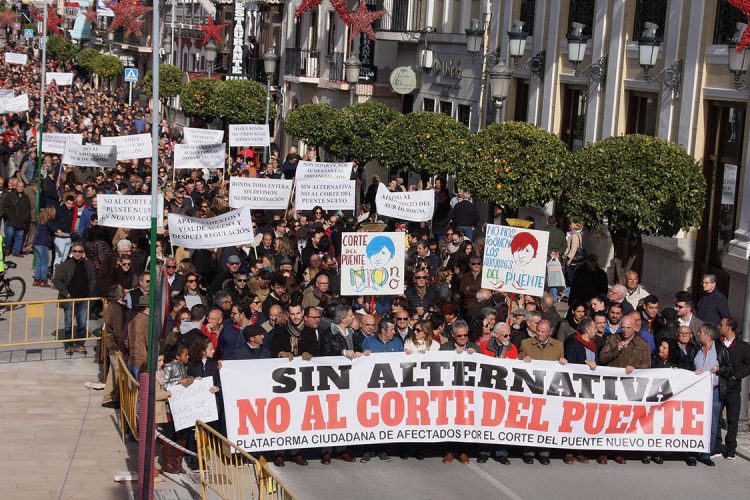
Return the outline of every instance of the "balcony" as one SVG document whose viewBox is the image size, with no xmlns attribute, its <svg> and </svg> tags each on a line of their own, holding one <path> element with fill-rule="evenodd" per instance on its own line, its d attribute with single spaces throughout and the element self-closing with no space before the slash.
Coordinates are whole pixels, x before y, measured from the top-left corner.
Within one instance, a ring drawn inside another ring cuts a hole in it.
<svg viewBox="0 0 750 500">
<path fill-rule="evenodd" d="M 317 78 L 319 77 L 319 51 L 296 48 L 286 48 L 285 73 L 286 76 Z"/>
<path fill-rule="evenodd" d="M 376 31 L 395 32 L 414 32 L 424 29 L 424 12 L 426 0 L 377 0 L 376 5 L 376 10 L 385 10 L 387 14 L 376 21 L 375 27 Z"/>
<path fill-rule="evenodd" d="M 335 52 L 327 56 L 326 57 L 328 66 L 327 71 L 328 69 L 327 77 L 329 81 L 336 82 L 345 82 L 344 61 L 344 54 L 340 52 Z"/>
</svg>

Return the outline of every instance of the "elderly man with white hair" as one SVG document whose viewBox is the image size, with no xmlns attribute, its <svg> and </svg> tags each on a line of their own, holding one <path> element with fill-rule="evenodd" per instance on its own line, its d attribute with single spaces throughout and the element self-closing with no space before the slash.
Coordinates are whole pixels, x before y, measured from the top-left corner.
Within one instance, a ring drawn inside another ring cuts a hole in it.
<svg viewBox="0 0 750 500">
<path fill-rule="evenodd" d="M 640 285 L 638 272 L 633 271 L 626 272 L 626 278 L 625 289 L 626 287 L 625 300 L 635 309 L 637 309 L 643 299 L 650 295 L 650 292 Z"/>
<path fill-rule="evenodd" d="M 634 308 L 626 299 L 627 290 L 626 287 L 620 284 L 617 284 L 612 286 L 608 294 L 608 297 L 611 303 L 618 303 L 622 305 L 623 315 L 627 315 L 635 310 Z"/>
</svg>

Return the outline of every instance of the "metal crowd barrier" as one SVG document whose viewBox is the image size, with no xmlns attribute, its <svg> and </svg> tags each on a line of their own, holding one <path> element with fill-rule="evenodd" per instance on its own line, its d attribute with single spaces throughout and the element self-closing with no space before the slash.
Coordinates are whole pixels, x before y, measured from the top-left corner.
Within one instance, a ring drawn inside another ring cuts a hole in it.
<svg viewBox="0 0 750 500">
<path fill-rule="evenodd" d="M 131 374 L 120 352 L 116 354 L 117 365 L 116 369 L 120 400 L 120 413 L 119 424 L 122 441 L 125 442 L 126 432 L 126 424 L 129 429 L 134 439 L 138 440 L 139 436 L 138 425 L 138 401 L 139 383 Z"/>
<path fill-rule="evenodd" d="M 202 421 L 196 421 L 196 439 L 200 472 L 201 498 L 205 500 L 208 488 L 223 499 L 295 500 L 296 498 L 288 488 L 269 470 L 263 457 L 258 460 L 234 444 Z"/>
</svg>

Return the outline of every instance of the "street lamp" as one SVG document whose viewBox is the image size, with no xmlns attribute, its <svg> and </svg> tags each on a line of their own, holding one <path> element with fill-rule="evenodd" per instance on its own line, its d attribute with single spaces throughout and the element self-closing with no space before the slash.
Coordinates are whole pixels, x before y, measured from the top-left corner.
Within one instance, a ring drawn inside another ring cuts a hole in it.
<svg viewBox="0 0 750 500">
<path fill-rule="evenodd" d="M 267 80 L 266 114 L 265 122 L 268 126 L 270 118 L 270 105 L 271 97 L 270 92 L 272 80 L 276 70 L 276 65 L 278 60 L 278 56 L 275 52 L 275 47 L 271 46 L 262 56 L 264 67 L 264 71 L 266 72 Z M 270 145 L 265 149 L 264 156 L 264 161 L 268 161 L 270 157 Z"/>
<path fill-rule="evenodd" d="M 345 77 L 349 86 L 350 96 L 350 105 L 354 104 L 354 100 L 356 85 L 358 83 L 361 70 L 361 64 L 357 56 L 353 54 L 344 62 L 345 70 Z"/>
<path fill-rule="evenodd" d="M 465 30 L 466 34 L 467 51 L 471 54 L 474 55 L 481 52 L 483 43 L 484 31 L 482 28 L 478 19 L 471 19 L 469 28 Z"/>
<path fill-rule="evenodd" d="M 543 79 L 545 66 L 545 51 L 543 50 L 534 55 L 527 62 L 518 62 L 523 56 L 524 58 L 526 43 L 528 35 L 523 29 L 525 22 L 518 20 L 514 20 L 512 28 L 508 33 L 509 41 L 509 52 L 514 61 L 514 65 L 519 68 L 523 68 L 527 69 L 541 79 Z"/>
<path fill-rule="evenodd" d="M 217 50 L 218 48 L 215 42 L 211 39 L 204 47 L 206 60 L 208 67 L 208 77 L 211 77 L 214 63 L 217 57 Z"/>
<path fill-rule="evenodd" d="M 171 63 L 172 49 L 172 42 L 168 32 L 166 32 L 162 38 L 162 54 L 165 62 Z"/>
<path fill-rule="evenodd" d="M 748 25 L 737 21 L 736 26 L 736 31 L 732 38 L 727 42 L 728 52 L 728 66 L 729 70 L 733 75 L 733 83 L 736 90 L 740 90 L 747 89 L 750 85 L 747 81 L 741 79 L 742 75 L 746 74 L 750 66 L 750 47 L 746 47 L 740 51 L 736 50 L 743 33 L 747 29 Z"/>
<path fill-rule="evenodd" d="M 512 76 L 512 72 L 507 66 L 505 60 L 499 59 L 495 65 L 489 70 L 490 90 L 495 106 L 495 122 L 500 122 L 500 113 L 508 96 L 510 83 Z"/>
<path fill-rule="evenodd" d="M 661 43 L 658 39 L 656 33 L 659 27 L 656 23 L 644 22 L 644 30 L 639 40 L 639 63 L 644 72 L 644 81 L 649 82 L 657 82 L 662 83 L 665 87 L 671 91 L 675 99 L 679 98 L 679 94 L 681 83 L 682 60 L 677 60 L 670 66 L 665 68 L 655 76 L 650 74 L 657 61 Z"/>
<path fill-rule="evenodd" d="M 587 75 L 591 81 L 597 84 L 598 88 L 603 88 L 606 76 L 606 56 L 601 57 L 598 61 L 593 62 L 581 71 L 578 66 L 584 60 L 588 39 L 583 33 L 585 26 L 583 23 L 572 22 L 572 28 L 567 37 L 568 49 L 568 60 L 573 67 L 575 76 L 582 75 Z"/>
</svg>

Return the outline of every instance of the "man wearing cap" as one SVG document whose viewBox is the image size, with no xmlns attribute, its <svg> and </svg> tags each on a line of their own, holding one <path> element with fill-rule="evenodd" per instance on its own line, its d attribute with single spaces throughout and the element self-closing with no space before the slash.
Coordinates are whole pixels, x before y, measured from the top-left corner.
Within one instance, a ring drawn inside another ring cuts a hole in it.
<svg viewBox="0 0 750 500">
<path fill-rule="evenodd" d="M 232 255 L 227 259 L 227 263 L 225 269 L 218 273 L 211 284 L 209 292 L 211 296 L 224 288 L 225 282 L 233 279 L 236 274 L 240 271 L 241 263 L 240 257 L 236 255 Z"/>
<path fill-rule="evenodd" d="M 271 353 L 264 345 L 265 330 L 258 325 L 248 325 L 241 331 L 245 342 L 225 358 L 228 360 L 244 360 L 267 359 L 271 358 Z"/>
<path fill-rule="evenodd" d="M 141 368 L 147 360 L 148 356 L 149 308 L 149 295 L 140 296 L 136 305 L 137 312 L 128 324 L 128 331 L 126 343 L 129 350 L 128 364 L 128 368 L 132 375 L 137 379 Z"/>
</svg>

